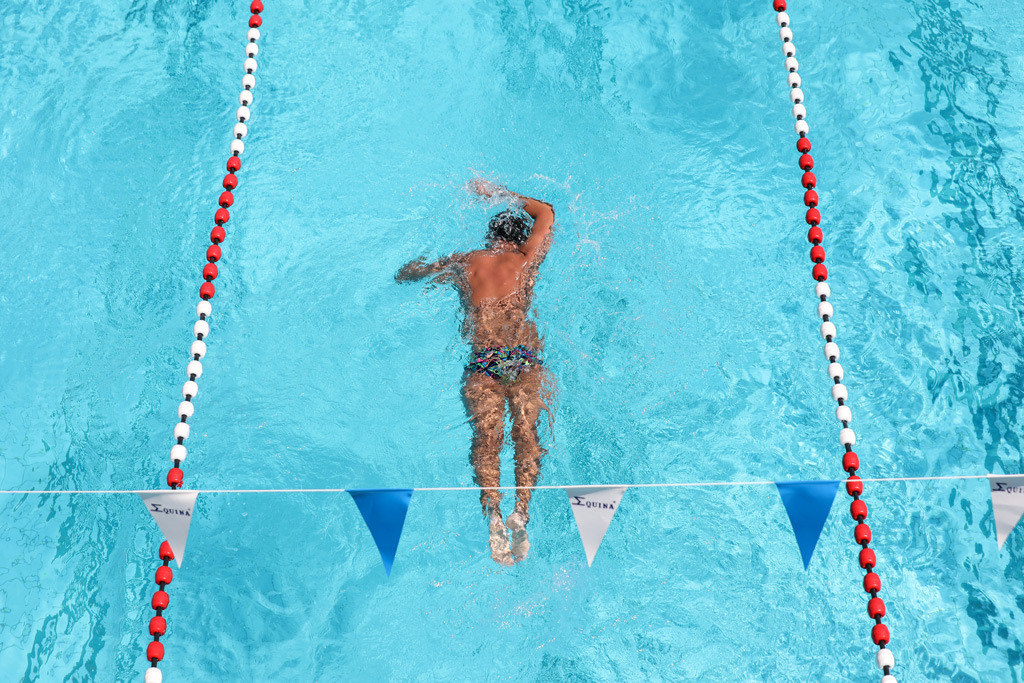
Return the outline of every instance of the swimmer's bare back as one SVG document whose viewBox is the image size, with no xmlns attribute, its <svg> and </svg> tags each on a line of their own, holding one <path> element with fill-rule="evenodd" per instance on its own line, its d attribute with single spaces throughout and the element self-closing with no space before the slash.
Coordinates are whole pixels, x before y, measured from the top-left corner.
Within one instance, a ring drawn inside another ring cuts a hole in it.
<svg viewBox="0 0 1024 683">
<path fill-rule="evenodd" d="M 539 342 L 536 326 L 526 318 L 538 266 L 548 251 L 554 216 L 553 206 L 539 200 L 513 193 L 479 180 L 470 185 L 471 191 L 488 198 L 496 194 L 510 197 L 521 203 L 523 210 L 534 220 L 529 236 L 521 245 L 499 239 L 490 243 L 489 248 L 451 255 L 429 264 L 421 260 L 413 261 L 401 269 L 395 277 L 400 282 L 411 281 L 433 276 L 440 282 L 451 281 L 459 286 L 467 310 L 471 343 L 477 347 L 525 344 L 535 349 Z"/>
<path fill-rule="evenodd" d="M 467 295 L 473 305 L 479 307 L 490 299 L 501 299 L 517 293 L 523 288 L 524 272 L 529 262 L 528 258 L 522 251 L 516 250 L 492 252 L 488 250 L 480 250 L 467 253 L 463 267 L 468 287 Z"/>
</svg>

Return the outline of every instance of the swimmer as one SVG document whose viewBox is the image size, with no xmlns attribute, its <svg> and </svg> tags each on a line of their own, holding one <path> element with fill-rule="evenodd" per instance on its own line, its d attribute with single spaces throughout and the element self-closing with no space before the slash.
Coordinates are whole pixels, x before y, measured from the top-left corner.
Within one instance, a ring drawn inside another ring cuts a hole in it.
<svg viewBox="0 0 1024 683">
<path fill-rule="evenodd" d="M 550 246 L 554 214 L 552 205 L 510 191 L 478 178 L 469 184 L 468 189 L 481 197 L 505 199 L 516 208 L 500 212 L 489 221 L 485 248 L 452 255 L 429 264 L 423 259 L 413 260 L 398 271 L 396 281 L 407 282 L 433 277 L 436 282 L 451 282 L 458 287 L 466 314 L 465 331 L 473 350 L 464 375 L 463 398 L 473 431 L 471 457 L 476 483 L 481 489 L 481 503 L 490 528 L 490 548 L 493 560 L 507 566 L 526 558 L 530 546 L 526 529 L 532 489 L 517 489 L 514 511 L 503 522 L 500 507 L 500 460 L 507 403 L 512 422 L 516 486 L 534 486 L 538 478 L 540 461 L 544 453 L 537 434 L 540 412 L 549 410 L 545 402 L 547 373 L 541 360 L 542 342 L 534 322 L 527 317 L 538 269 Z"/>
</svg>

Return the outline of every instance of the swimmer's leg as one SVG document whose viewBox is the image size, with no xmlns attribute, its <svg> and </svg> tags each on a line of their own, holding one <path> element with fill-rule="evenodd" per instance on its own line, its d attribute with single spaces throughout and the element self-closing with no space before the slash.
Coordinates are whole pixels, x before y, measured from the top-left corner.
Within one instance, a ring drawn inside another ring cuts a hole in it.
<svg viewBox="0 0 1024 683">
<path fill-rule="evenodd" d="M 536 485 L 539 474 L 540 461 L 545 453 L 538 436 L 538 423 L 541 412 L 547 410 L 543 395 L 545 372 L 543 368 L 535 367 L 521 374 L 517 382 L 510 387 L 509 400 L 513 423 L 511 434 L 515 444 L 515 478 L 517 487 L 530 487 Z M 517 561 L 526 558 L 529 547 L 526 525 L 529 520 L 529 505 L 533 491 L 527 488 L 518 488 L 516 494 L 517 500 L 513 514 L 508 518 L 508 525 L 512 532 L 512 551 Z"/>
<path fill-rule="evenodd" d="M 471 460 L 477 485 L 483 487 L 496 487 L 500 485 L 500 452 L 503 440 L 505 404 L 505 391 L 499 382 L 481 373 L 469 373 L 464 380 L 463 396 L 473 433 L 471 452 Z M 484 488 L 481 492 L 481 503 L 484 513 L 489 519 L 491 557 L 500 564 L 510 564 L 512 560 L 506 526 L 502 520 L 500 508 L 501 494 L 500 490 Z"/>
</svg>

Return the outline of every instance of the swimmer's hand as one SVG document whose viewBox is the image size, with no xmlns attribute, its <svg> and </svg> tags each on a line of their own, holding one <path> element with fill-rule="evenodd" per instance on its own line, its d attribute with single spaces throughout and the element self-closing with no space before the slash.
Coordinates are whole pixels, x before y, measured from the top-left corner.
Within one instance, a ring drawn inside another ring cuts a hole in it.
<svg viewBox="0 0 1024 683">
<path fill-rule="evenodd" d="M 406 264 L 396 273 L 395 278 L 396 282 L 409 282 L 421 279 L 429 274 L 425 258 L 421 257 Z"/>
<path fill-rule="evenodd" d="M 445 273 L 449 268 L 462 262 L 464 255 L 460 254 L 454 254 L 428 264 L 425 258 L 421 257 L 409 262 L 396 273 L 395 278 L 396 282 L 410 282 Z M 446 275 L 443 275 L 435 281 L 444 281 Z"/>
<path fill-rule="evenodd" d="M 467 185 L 467 190 L 473 193 L 486 198 L 490 198 L 497 194 L 499 195 L 508 194 L 508 192 L 504 187 L 481 178 L 473 178 Z"/>
</svg>

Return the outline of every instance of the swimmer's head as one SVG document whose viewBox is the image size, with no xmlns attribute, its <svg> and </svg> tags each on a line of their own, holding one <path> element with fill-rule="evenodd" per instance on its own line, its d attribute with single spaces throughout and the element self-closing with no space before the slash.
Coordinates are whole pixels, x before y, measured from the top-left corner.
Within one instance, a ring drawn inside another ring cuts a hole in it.
<svg viewBox="0 0 1024 683">
<path fill-rule="evenodd" d="M 505 210 L 492 217 L 489 223 L 487 237 L 490 242 L 504 241 L 519 245 L 525 242 L 529 235 L 531 224 L 530 217 L 521 210 Z"/>
</svg>

